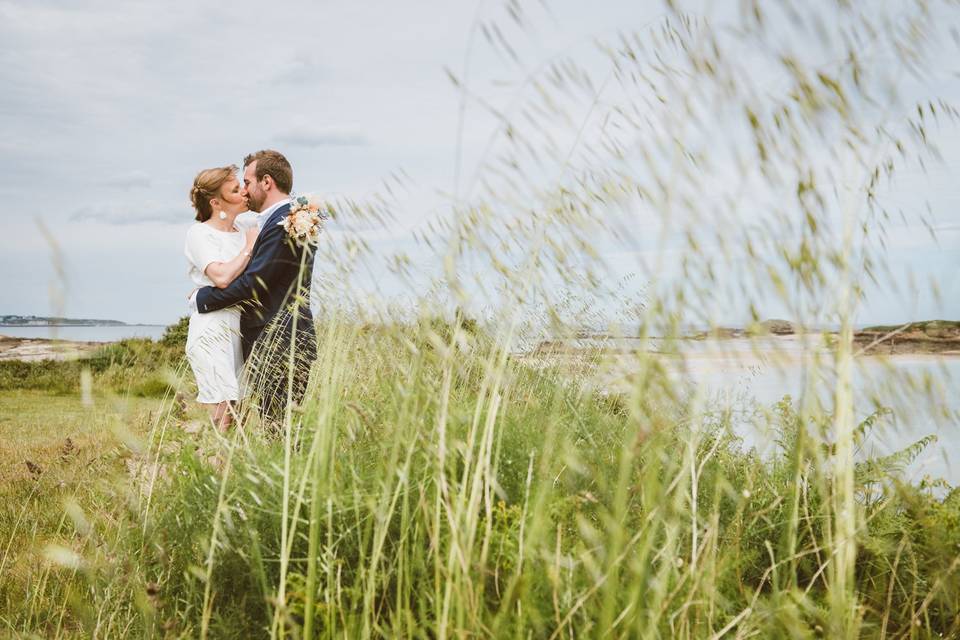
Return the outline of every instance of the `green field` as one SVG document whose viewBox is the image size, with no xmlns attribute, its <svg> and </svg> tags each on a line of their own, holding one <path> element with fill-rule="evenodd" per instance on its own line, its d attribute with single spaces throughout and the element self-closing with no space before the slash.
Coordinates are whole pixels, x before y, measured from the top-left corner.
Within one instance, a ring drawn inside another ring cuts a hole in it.
<svg viewBox="0 0 960 640">
<path fill-rule="evenodd" d="M 759 637 L 834 637 L 849 632 L 864 637 L 951 637 L 960 631 L 960 491 L 900 483 L 898 471 L 925 443 L 888 458 L 856 465 L 855 568 L 849 621 L 838 620 L 832 558 L 836 555 L 833 457 L 822 416 L 803 414 L 787 399 L 773 413 L 781 446 L 771 459 L 746 450 L 728 428 L 728 417 L 678 396 L 653 363 L 636 381 L 636 392 L 615 397 L 587 390 L 573 369 L 530 368 L 513 361 L 490 337 L 470 327 L 433 323 L 384 327 L 332 324 L 320 328 L 321 350 L 307 399 L 281 437 L 266 437 L 251 423 L 225 441 L 201 426 L 202 413 L 190 402 L 186 414 L 168 397 L 121 393 L 116 361 L 94 375 L 93 407 L 81 405 L 79 393 L 8 389 L 0 394 L 0 433 L 3 441 L 0 522 L 0 628 L 16 637 L 601 637 L 712 637 L 720 632 Z M 148 365 L 134 358 L 124 361 L 134 378 L 148 378 Z M 870 418 L 857 432 L 861 438 L 875 422 Z"/>
<path fill-rule="evenodd" d="M 54 637 L 59 634 L 83 635 L 69 612 L 72 600 L 83 597 L 75 575 L 52 568 L 46 559 L 49 544 L 74 545 L 80 531 L 66 513 L 90 513 L 103 522 L 115 522 L 122 515 L 128 481 L 126 463 L 133 455 L 124 442 L 126 433 L 144 435 L 149 428 L 149 416 L 161 406 L 158 400 L 95 397 L 93 407 L 82 406 L 79 396 L 60 395 L 38 390 L 0 391 L 0 577 L 0 617 L 5 634 L 35 633 L 37 637 Z M 58 607 L 64 615 L 52 614 L 49 607 Z M 62 599 L 51 601 L 43 594 Z"/>
</svg>

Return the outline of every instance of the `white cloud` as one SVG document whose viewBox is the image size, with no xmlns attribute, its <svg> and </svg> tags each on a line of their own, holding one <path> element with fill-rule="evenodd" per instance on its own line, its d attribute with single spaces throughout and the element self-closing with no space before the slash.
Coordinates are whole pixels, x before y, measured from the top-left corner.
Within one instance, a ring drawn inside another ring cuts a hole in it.
<svg viewBox="0 0 960 640">
<path fill-rule="evenodd" d="M 182 224 L 191 219 L 192 212 L 186 205 L 180 206 L 148 200 L 143 202 L 127 204 L 113 203 L 103 203 L 84 206 L 73 211 L 69 218 L 71 222 L 92 222 L 110 225 L 138 225 L 147 223 Z"/>
<path fill-rule="evenodd" d="M 275 29 L 264 24 L 262 3 L 240 0 L 228 6 L 172 0 L 161 7 L 147 0 L 40 3 L 30 0 L 0 0 L 0 197 L 17 211 L 16 203 L 42 197 L 45 224 L 62 232 L 75 251 L 86 251 L 73 279 L 75 299 L 150 309 L 139 319 L 165 321 L 179 316 L 180 306 L 164 311 L 166 290 L 179 306 L 183 280 L 182 231 L 194 218 L 186 194 L 198 169 L 238 162 L 255 149 L 278 146 L 293 162 L 296 188 L 321 194 L 335 192 L 362 199 L 394 171 L 405 168 L 419 185 L 393 225 L 349 225 L 383 255 L 410 244 L 409 235 L 431 223 L 438 191 L 450 192 L 458 133 L 460 96 L 443 73 L 446 66 L 461 76 L 474 18 L 487 21 L 503 4 L 448 3 L 442 0 L 402 3 L 375 0 L 359 3 L 295 0 L 267 8 L 282 19 Z M 498 108 L 509 108 L 528 74 L 552 56 L 583 53 L 596 35 L 609 39 L 656 21 L 663 9 L 642 3 L 605 3 L 595 6 L 569 0 L 549 0 L 549 18 L 531 17 L 529 32 L 508 34 L 524 61 L 519 66 L 488 50 L 479 31 L 469 55 L 471 88 Z M 41 268 L 49 258 L 27 211 L 24 233 L 0 233 L 0 256 L 19 273 Z M 469 186 L 476 162 L 500 124 L 470 102 L 463 124 L 461 182 Z M 10 304 L 27 313 L 45 309 L 46 284 L 35 283 L 12 291 Z M 955 191 L 949 167 L 924 189 L 934 208 L 953 214 L 947 194 Z M 648 250 L 659 240 L 653 229 L 633 227 L 636 241 L 613 257 L 632 265 L 631 250 Z M 105 295 L 111 273 L 121 262 L 132 285 L 123 296 Z M 121 311 L 97 307 L 78 314 L 129 317 Z M 955 145 L 943 144 L 947 162 L 958 161 Z M 923 233 L 909 233 L 908 241 L 925 247 Z M 956 231 L 956 223 L 948 222 L 937 231 Z M 534 3 L 525 3 L 525 11 L 539 11 Z M 912 192 L 917 183 L 905 183 L 903 191 Z"/>
<path fill-rule="evenodd" d="M 152 181 L 150 177 L 146 172 L 136 170 L 117 175 L 103 180 L 101 184 L 108 187 L 114 187 L 122 189 L 147 188 L 152 186 Z"/>
<path fill-rule="evenodd" d="M 276 65 L 276 72 L 272 79 L 274 83 L 281 86 L 288 85 L 291 91 L 295 91 L 298 86 L 313 82 L 326 82 L 331 80 L 331 71 L 322 61 L 320 54 L 317 50 L 308 50 L 300 49 L 292 52 L 286 60 Z"/>
<path fill-rule="evenodd" d="M 307 126 L 288 129 L 276 135 L 277 143 L 313 148 L 328 146 L 367 146 L 369 142 L 362 132 L 354 128 L 337 127 L 314 128 Z"/>
</svg>

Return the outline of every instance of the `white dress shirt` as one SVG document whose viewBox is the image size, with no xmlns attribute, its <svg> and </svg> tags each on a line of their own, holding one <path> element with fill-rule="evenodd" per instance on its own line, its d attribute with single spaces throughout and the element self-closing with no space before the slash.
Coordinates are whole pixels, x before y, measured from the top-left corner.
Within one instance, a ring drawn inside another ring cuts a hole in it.
<svg viewBox="0 0 960 640">
<path fill-rule="evenodd" d="M 262 229 L 264 224 L 275 211 L 286 204 L 292 202 L 292 198 L 288 197 L 272 205 L 261 213 L 257 214 L 257 222 L 262 232 Z"/>
</svg>

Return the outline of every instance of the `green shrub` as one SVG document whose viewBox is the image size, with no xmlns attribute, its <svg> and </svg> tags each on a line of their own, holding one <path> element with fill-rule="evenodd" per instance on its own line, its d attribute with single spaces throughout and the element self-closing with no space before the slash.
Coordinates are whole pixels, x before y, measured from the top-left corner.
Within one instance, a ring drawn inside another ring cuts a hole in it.
<svg viewBox="0 0 960 640">
<path fill-rule="evenodd" d="M 175 352 L 182 353 L 185 349 L 187 336 L 189 325 L 189 316 L 185 316 L 180 318 L 177 322 L 171 325 L 167 326 L 159 341 L 161 345 Z"/>
</svg>

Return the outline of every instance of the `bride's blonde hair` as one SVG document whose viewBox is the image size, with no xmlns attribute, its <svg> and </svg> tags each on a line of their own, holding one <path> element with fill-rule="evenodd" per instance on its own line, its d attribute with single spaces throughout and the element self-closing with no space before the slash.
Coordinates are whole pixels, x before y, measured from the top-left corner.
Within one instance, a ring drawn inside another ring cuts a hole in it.
<svg viewBox="0 0 960 640">
<path fill-rule="evenodd" d="M 210 200 L 220 195 L 220 190 L 223 185 L 236 175 L 238 167 L 234 165 L 203 170 L 196 175 L 190 190 L 190 198 L 196 213 L 195 219 L 201 223 L 209 219 L 213 213 Z"/>
</svg>

